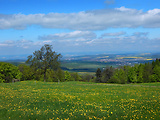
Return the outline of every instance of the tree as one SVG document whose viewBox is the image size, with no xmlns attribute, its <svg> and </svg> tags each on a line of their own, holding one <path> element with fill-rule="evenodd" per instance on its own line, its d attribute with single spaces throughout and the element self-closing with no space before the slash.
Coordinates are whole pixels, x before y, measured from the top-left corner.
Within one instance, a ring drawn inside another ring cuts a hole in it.
<svg viewBox="0 0 160 120">
<path fill-rule="evenodd" d="M 156 59 L 156 61 L 153 61 L 152 63 L 153 69 L 156 65 L 160 66 L 160 59 Z"/>
<path fill-rule="evenodd" d="M 65 74 L 63 70 L 60 68 L 56 71 L 56 73 L 58 81 L 64 82 L 65 78 Z"/>
<path fill-rule="evenodd" d="M 128 81 L 133 83 L 137 83 L 137 75 L 136 70 L 137 72 L 136 67 L 136 66 L 132 67 L 131 67 L 128 72 Z"/>
<path fill-rule="evenodd" d="M 138 74 L 137 79 L 137 83 L 142 83 L 143 81 L 143 77 L 144 65 L 142 64 L 141 63 L 138 67 Z"/>
<path fill-rule="evenodd" d="M 116 69 L 113 75 L 109 80 L 110 83 L 116 83 L 125 84 L 127 81 L 126 75 L 124 70 L 122 69 Z"/>
<path fill-rule="evenodd" d="M 51 69 L 47 69 L 46 76 L 47 82 L 58 82 L 58 81 L 55 71 Z"/>
<path fill-rule="evenodd" d="M 78 80 L 82 79 L 78 74 L 77 72 L 73 72 L 75 73 L 71 73 L 71 77 L 75 80 L 73 81 L 80 81 Z"/>
<path fill-rule="evenodd" d="M 151 82 L 150 76 L 153 74 L 152 64 L 148 63 L 145 63 L 143 73 L 143 78 L 144 82 L 149 83 L 147 82 Z"/>
<path fill-rule="evenodd" d="M 101 81 L 102 74 L 100 68 L 98 68 L 96 72 L 96 82 L 101 82 Z"/>
<path fill-rule="evenodd" d="M 150 76 L 151 82 L 159 82 L 160 80 L 160 66 L 158 65 L 156 65 L 153 70 L 153 74 Z"/>
<path fill-rule="evenodd" d="M 120 83 L 119 74 L 119 70 L 117 68 L 114 72 L 113 76 L 110 78 L 108 82 L 111 83 Z"/>
<path fill-rule="evenodd" d="M 92 80 L 93 80 L 94 76 L 90 74 L 83 74 L 81 77 L 81 81 L 88 82 Z"/>
<path fill-rule="evenodd" d="M 63 82 L 64 80 L 64 73 L 59 67 L 59 69 L 55 71 L 51 69 L 47 69 L 46 76 L 48 82 L 61 82 L 59 81 Z"/>
<path fill-rule="evenodd" d="M 59 59 L 60 61 L 61 54 L 58 54 L 54 51 L 52 51 L 52 46 L 48 44 L 45 44 L 45 45 L 41 47 L 41 49 L 34 52 L 33 55 L 28 56 L 28 61 L 27 59 L 26 63 L 30 64 L 31 67 L 35 69 L 34 70 L 42 69 L 41 70 L 44 77 L 44 83 L 46 80 L 46 75 L 47 69 L 57 70 L 59 68 L 60 64 Z"/>
<path fill-rule="evenodd" d="M 67 71 L 65 71 L 65 81 L 72 81 L 70 73 Z"/>
<path fill-rule="evenodd" d="M 22 74 L 21 80 L 32 80 L 33 78 L 33 70 L 28 66 L 24 64 L 21 64 L 18 66 L 19 70 Z"/>
<path fill-rule="evenodd" d="M 105 67 L 107 68 L 103 71 L 102 76 L 102 82 L 106 83 L 107 82 L 108 82 L 111 77 L 112 77 L 114 72 L 114 68 L 112 66 L 110 67 Z"/>
</svg>

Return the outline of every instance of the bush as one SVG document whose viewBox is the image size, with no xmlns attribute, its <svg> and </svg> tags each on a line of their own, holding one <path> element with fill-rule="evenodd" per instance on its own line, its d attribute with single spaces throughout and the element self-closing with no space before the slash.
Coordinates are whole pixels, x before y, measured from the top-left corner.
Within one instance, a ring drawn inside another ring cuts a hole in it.
<svg viewBox="0 0 160 120">
<path fill-rule="evenodd" d="M 0 63 L 0 82 L 6 82 L 4 83 L 12 82 L 12 79 L 21 79 L 21 75 L 22 75 L 18 68 L 18 67 L 15 66 L 9 63 L 1 62 Z"/>
</svg>

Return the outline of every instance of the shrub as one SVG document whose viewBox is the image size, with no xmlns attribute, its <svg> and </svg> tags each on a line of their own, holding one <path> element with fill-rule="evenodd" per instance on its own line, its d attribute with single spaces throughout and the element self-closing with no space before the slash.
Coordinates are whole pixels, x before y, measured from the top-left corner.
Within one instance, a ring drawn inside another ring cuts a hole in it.
<svg viewBox="0 0 160 120">
<path fill-rule="evenodd" d="M 15 66 L 9 63 L 1 62 L 0 63 L 0 82 L 6 82 L 4 83 L 12 82 L 12 79 L 21 79 L 21 75 L 22 75 L 18 68 L 18 67 Z"/>
</svg>

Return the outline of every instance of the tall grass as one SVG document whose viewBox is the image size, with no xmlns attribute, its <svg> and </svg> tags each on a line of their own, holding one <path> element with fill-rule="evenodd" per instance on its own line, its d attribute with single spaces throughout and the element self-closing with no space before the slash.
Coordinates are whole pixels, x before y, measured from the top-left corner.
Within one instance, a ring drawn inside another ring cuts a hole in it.
<svg viewBox="0 0 160 120">
<path fill-rule="evenodd" d="M 73 120 L 98 119 L 102 120 L 107 119 L 113 120 L 114 119 L 144 119 L 148 120 L 149 119 L 153 119 L 157 120 L 160 119 L 160 83 L 148 84 L 119 85 L 111 84 L 100 84 L 92 83 L 92 84 L 81 82 L 71 82 L 55 83 L 31 81 L 24 81 L 26 82 L 8 83 L 7 84 L 1 83 L 0 86 L 0 120 L 9 120 L 7 119 L 15 120 L 19 119 L 28 120 L 45 120 L 50 119 L 48 120 L 54 119 L 61 120 Z"/>
</svg>

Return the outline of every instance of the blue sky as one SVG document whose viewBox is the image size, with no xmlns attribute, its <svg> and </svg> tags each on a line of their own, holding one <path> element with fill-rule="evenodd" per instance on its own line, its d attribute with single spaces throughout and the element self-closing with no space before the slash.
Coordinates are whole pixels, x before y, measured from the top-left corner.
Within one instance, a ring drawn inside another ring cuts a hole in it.
<svg viewBox="0 0 160 120">
<path fill-rule="evenodd" d="M 160 6 L 159 8 L 160 2 L 159 0 L 0 0 L 0 57 L 6 58 L 4 56 L 10 55 L 15 56 L 32 54 L 36 50 L 40 49 L 41 46 L 45 44 L 49 44 L 53 45 L 53 49 L 57 52 L 62 54 L 73 53 L 81 53 L 87 54 L 96 52 L 97 53 L 119 53 L 142 52 L 140 53 L 149 52 L 160 52 Z"/>
</svg>

